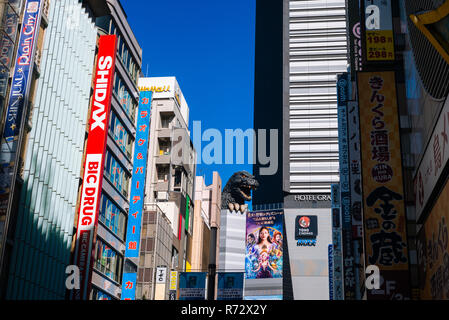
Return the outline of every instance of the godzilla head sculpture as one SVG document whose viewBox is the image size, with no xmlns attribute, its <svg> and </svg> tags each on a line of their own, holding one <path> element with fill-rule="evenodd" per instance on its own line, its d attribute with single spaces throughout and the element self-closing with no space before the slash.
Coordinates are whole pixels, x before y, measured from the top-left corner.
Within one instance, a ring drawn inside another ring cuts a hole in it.
<svg viewBox="0 0 449 320">
<path fill-rule="evenodd" d="M 235 211 L 243 213 L 247 210 L 248 206 L 245 201 L 252 201 L 251 191 L 257 189 L 259 184 L 253 175 L 245 171 L 239 171 L 241 172 L 234 173 L 227 183 L 222 193 L 222 209 L 229 209 L 231 212 L 235 210 Z"/>
</svg>

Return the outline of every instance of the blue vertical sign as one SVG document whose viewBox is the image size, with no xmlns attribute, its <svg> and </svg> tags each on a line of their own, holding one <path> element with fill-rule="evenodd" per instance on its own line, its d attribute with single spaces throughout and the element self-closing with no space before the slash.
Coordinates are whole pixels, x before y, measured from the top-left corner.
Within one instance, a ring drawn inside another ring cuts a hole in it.
<svg viewBox="0 0 449 320">
<path fill-rule="evenodd" d="M 139 258 L 141 229 L 143 210 L 146 173 L 148 153 L 151 104 L 152 92 L 148 91 L 140 92 L 140 97 L 138 110 L 137 129 L 134 154 L 132 184 L 130 198 L 130 203 L 126 239 L 126 246 L 125 259 L 134 258 Z M 122 300 L 135 300 L 135 289 L 137 277 L 137 273 L 123 273 L 122 290 Z"/>
<path fill-rule="evenodd" d="M 333 295 L 333 290 L 334 292 L 333 285 L 333 280 L 334 282 L 333 273 L 334 270 L 333 265 L 333 244 L 330 244 L 328 247 L 328 263 L 329 281 L 329 300 L 334 300 Z"/>
<path fill-rule="evenodd" d="M 17 51 L 17 58 L 12 79 L 6 115 L 5 123 L 1 138 L 0 157 L 0 251 L 2 251 L 2 239 L 5 235 L 3 221 L 7 220 L 8 203 L 10 198 L 17 169 L 19 143 L 21 142 L 21 128 L 23 124 L 22 117 L 25 107 L 28 102 L 36 47 L 40 27 L 41 15 L 41 0 L 27 0 L 24 12 L 21 31 Z"/>
<path fill-rule="evenodd" d="M 343 276 L 342 278 L 343 271 L 342 248 L 342 234 L 341 225 L 340 202 L 340 189 L 339 184 L 333 184 L 331 187 L 332 209 L 332 236 L 333 240 L 332 261 L 332 267 L 333 271 L 332 274 L 333 282 L 331 295 L 331 300 L 344 300 L 343 287 Z"/>
<path fill-rule="evenodd" d="M 338 113 L 339 151 L 340 177 L 340 195 L 342 223 L 342 236 L 343 258 L 344 290 L 345 300 L 353 300 L 355 297 L 355 281 L 354 262 L 352 236 L 352 218 L 350 205 L 351 201 L 350 193 L 349 158 L 348 116 L 348 112 L 347 108 L 349 97 L 349 89 L 350 83 L 348 73 L 344 73 L 337 76 L 337 91 Z"/>
<path fill-rule="evenodd" d="M 122 289 L 121 300 L 135 300 L 136 293 L 137 273 L 123 273 L 122 284 Z"/>
</svg>

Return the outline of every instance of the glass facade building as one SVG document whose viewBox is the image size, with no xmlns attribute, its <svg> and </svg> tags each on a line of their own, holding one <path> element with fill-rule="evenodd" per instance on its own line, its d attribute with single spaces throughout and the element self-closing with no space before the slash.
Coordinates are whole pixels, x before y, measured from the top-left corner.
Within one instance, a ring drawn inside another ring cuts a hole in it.
<svg viewBox="0 0 449 320">
<path fill-rule="evenodd" d="M 79 184 L 90 95 L 90 91 L 97 33 L 92 17 L 79 1 L 64 0 L 47 2 L 41 25 L 46 26 L 45 37 L 43 32 L 39 33 L 38 51 L 42 58 L 33 71 L 37 77 L 30 96 L 30 112 L 24 134 L 23 159 L 23 167 L 18 173 L 23 182 L 16 189 L 19 198 L 17 211 L 10 227 L 16 226 L 12 239 L 6 297 L 8 299 L 64 299 L 66 294 L 65 281 L 65 271 L 70 262 L 70 258 Z"/>
</svg>

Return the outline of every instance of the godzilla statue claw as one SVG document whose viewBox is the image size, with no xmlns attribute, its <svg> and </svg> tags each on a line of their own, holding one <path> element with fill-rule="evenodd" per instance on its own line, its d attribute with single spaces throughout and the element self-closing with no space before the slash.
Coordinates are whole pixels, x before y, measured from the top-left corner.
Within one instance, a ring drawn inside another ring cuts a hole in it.
<svg viewBox="0 0 449 320">
<path fill-rule="evenodd" d="M 257 189 L 259 184 L 253 175 L 245 171 L 241 171 L 232 175 L 232 176 L 227 183 L 222 193 L 222 209 L 226 210 L 235 211 L 243 213 L 247 210 L 248 206 L 245 201 L 252 201 L 251 191 Z"/>
</svg>

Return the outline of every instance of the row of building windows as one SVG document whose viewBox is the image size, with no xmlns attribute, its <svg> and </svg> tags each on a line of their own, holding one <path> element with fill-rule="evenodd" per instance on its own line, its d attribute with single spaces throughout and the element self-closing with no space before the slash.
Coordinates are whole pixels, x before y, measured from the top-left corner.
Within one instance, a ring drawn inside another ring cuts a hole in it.
<svg viewBox="0 0 449 320">
<path fill-rule="evenodd" d="M 102 195 L 101 203 L 101 207 L 100 211 L 99 216 L 100 221 L 110 230 L 123 241 L 125 240 L 126 227 L 126 223 L 127 219 L 125 214 L 105 195 Z"/>
<path fill-rule="evenodd" d="M 117 55 L 118 59 L 122 62 L 130 77 L 133 82 L 137 87 L 140 70 L 137 63 L 133 57 L 129 48 L 127 44 L 125 43 L 124 38 L 120 32 L 117 28 L 113 20 L 110 16 L 106 16 L 102 17 L 98 17 L 96 22 L 97 26 L 105 31 L 106 33 L 117 36 Z"/>
<path fill-rule="evenodd" d="M 104 174 L 119 192 L 121 192 L 124 197 L 128 199 L 128 192 L 131 178 L 126 169 L 122 167 L 120 163 L 116 159 L 109 150 L 107 150 L 105 164 Z"/>
<path fill-rule="evenodd" d="M 97 239 L 96 245 L 95 256 L 95 269 L 107 277 L 118 283 L 121 283 L 121 279 L 123 264 L 123 257 L 101 240 Z"/>
<path fill-rule="evenodd" d="M 116 71 L 115 75 L 114 86 L 114 93 L 120 104 L 124 110 L 129 116 L 133 123 L 135 122 L 135 115 L 137 107 L 137 104 L 133 97 L 130 93 L 124 82 L 118 73 Z"/>
<path fill-rule="evenodd" d="M 134 140 L 132 135 L 130 134 L 114 112 L 111 110 L 109 125 L 109 129 L 115 141 L 118 145 L 121 150 L 127 155 L 128 159 L 131 159 L 132 155 L 132 148 Z"/>
</svg>

